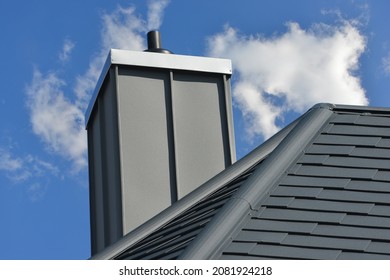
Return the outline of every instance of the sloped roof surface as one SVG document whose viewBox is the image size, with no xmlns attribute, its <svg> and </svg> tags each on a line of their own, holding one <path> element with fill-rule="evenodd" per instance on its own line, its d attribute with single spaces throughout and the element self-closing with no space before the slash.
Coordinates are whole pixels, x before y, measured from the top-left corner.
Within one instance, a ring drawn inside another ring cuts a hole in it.
<svg viewBox="0 0 390 280">
<path fill-rule="evenodd" d="M 293 124 L 265 143 L 245 158 L 220 174 L 180 202 L 125 237 L 117 244 L 95 258 L 134 259 L 274 259 L 390 259 L 390 110 L 375 108 L 318 104 Z"/>
</svg>

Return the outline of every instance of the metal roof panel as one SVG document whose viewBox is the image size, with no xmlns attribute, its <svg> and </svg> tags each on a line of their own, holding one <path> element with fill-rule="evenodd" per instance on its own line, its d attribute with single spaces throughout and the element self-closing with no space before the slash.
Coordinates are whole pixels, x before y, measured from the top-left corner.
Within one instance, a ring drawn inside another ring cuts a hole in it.
<svg viewBox="0 0 390 280">
<path fill-rule="evenodd" d="M 359 250 L 363 251 L 367 248 L 371 241 L 369 240 L 354 239 L 344 238 L 338 238 L 317 236 L 295 235 L 289 234 L 282 242 L 282 244 L 289 245 L 301 246 L 306 247 L 323 248 L 327 248 L 347 250 Z"/>
<path fill-rule="evenodd" d="M 308 154 L 330 155 L 350 155 L 354 150 L 355 146 L 339 145 L 329 145 L 321 144 L 323 145 L 316 144 L 312 144 L 306 152 Z"/>
<path fill-rule="evenodd" d="M 342 221 L 346 215 L 345 213 L 324 212 L 316 211 L 308 211 L 298 210 L 284 209 L 266 208 L 258 217 L 263 219 L 286 220 L 298 221 L 319 222 L 334 223 L 338 223 Z"/>
<path fill-rule="evenodd" d="M 390 255 L 374 254 L 365 253 L 347 252 L 342 252 L 338 257 L 337 259 L 340 260 L 388 260 L 390 259 Z"/>
<path fill-rule="evenodd" d="M 371 227 L 386 228 L 390 228 L 390 218 L 386 217 L 367 216 L 359 215 L 346 215 L 344 219 L 341 222 L 341 224 L 347 225 L 364 226 Z"/>
<path fill-rule="evenodd" d="M 335 225 L 319 225 L 313 230 L 313 234 L 318 235 L 338 237 L 356 238 L 360 238 L 374 240 L 383 240 L 390 241 L 390 231 L 387 229 L 370 228 L 364 227 L 347 226 Z"/>
<path fill-rule="evenodd" d="M 348 213 L 363 213 L 367 214 L 373 209 L 374 205 L 373 203 L 366 203 L 346 202 L 342 202 L 323 200 L 298 199 L 294 199 L 294 201 L 288 206 L 289 208 L 302 209 L 313 210 L 337 212 Z"/>
<path fill-rule="evenodd" d="M 390 194 L 386 193 L 376 193 L 368 192 L 352 191 L 330 190 L 323 190 L 318 196 L 318 198 L 323 199 L 341 201 L 363 202 L 380 203 L 390 204 Z"/>
<path fill-rule="evenodd" d="M 324 259 L 329 260 L 337 258 L 341 252 L 341 250 L 322 249 L 318 249 L 297 247 L 288 246 L 270 245 L 262 244 L 258 245 L 250 251 L 250 255 L 266 256 L 287 258 L 302 259 Z"/>
<path fill-rule="evenodd" d="M 340 188 L 344 188 L 350 181 L 350 179 L 337 178 L 321 177 L 299 176 L 287 175 L 289 176 L 284 177 L 281 182 L 280 185 L 292 186 L 306 186 L 315 187 Z"/>
<path fill-rule="evenodd" d="M 339 135 L 321 134 L 314 142 L 314 143 L 321 144 L 327 144 L 344 145 L 348 145 L 369 146 L 374 146 L 378 144 L 381 140 L 381 137 L 373 136 L 362 136 L 358 137 L 345 135 Z"/>
<path fill-rule="evenodd" d="M 261 243 L 259 242 L 274 243 L 280 243 L 287 235 L 287 233 L 281 232 L 276 232 L 262 231 L 256 230 L 258 231 L 248 230 L 242 230 L 234 239 L 235 241 L 250 242 L 254 242 Z"/>
<path fill-rule="evenodd" d="M 272 191 L 271 195 L 274 196 L 280 196 L 301 197 L 309 197 L 314 198 L 318 196 L 322 190 L 322 188 L 299 187 L 296 186 L 292 187 L 285 186 L 281 186 Z"/>
<path fill-rule="evenodd" d="M 295 222 L 279 221 L 273 220 L 255 219 L 251 219 L 249 223 L 244 227 L 247 230 L 262 230 L 273 231 L 292 232 L 307 233 L 311 233 L 313 230 L 317 225 L 317 223 L 305 222 Z"/>
<path fill-rule="evenodd" d="M 317 166 L 316 166 L 301 166 L 295 173 L 296 175 L 315 176 L 323 177 L 340 178 L 350 178 L 367 179 L 371 179 L 377 174 L 377 170 L 375 169 L 352 168 L 342 167 Z M 390 173 L 389 176 L 390 179 Z"/>
</svg>

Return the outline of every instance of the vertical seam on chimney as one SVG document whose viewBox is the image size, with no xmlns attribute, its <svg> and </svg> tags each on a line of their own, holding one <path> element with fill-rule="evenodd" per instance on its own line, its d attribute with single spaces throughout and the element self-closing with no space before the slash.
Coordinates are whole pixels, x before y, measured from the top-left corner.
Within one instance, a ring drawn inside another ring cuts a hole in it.
<svg viewBox="0 0 390 280">
<path fill-rule="evenodd" d="M 230 159 L 230 163 L 229 165 L 233 164 L 236 160 L 235 140 L 234 127 L 233 113 L 232 108 L 232 100 L 230 84 L 229 79 L 227 74 L 223 75 L 224 89 L 224 94 L 225 92 L 224 98 L 225 104 L 225 113 L 227 128 L 227 142 L 226 144 L 229 151 Z"/>
<path fill-rule="evenodd" d="M 173 100 L 172 96 L 173 92 L 173 73 L 171 69 L 169 72 L 169 78 L 168 89 L 165 94 L 166 110 L 167 130 L 168 142 L 169 150 L 168 148 L 169 158 L 169 166 L 170 186 L 171 200 L 171 204 L 175 203 L 178 199 L 177 179 L 176 166 L 176 154 L 175 139 L 175 135 L 173 117 Z"/>
<path fill-rule="evenodd" d="M 124 232 L 125 232 L 124 228 L 123 217 L 124 216 L 123 209 L 124 202 L 123 201 L 123 180 L 122 171 L 123 173 L 121 154 L 121 137 L 120 133 L 121 133 L 119 118 L 119 87 L 118 83 L 119 77 L 119 70 L 118 65 L 114 65 L 114 89 L 115 99 L 113 103 L 114 108 L 112 109 L 115 113 L 116 121 L 116 128 L 115 126 L 117 141 L 117 147 L 116 145 L 117 150 L 116 152 L 118 155 L 117 161 L 118 165 L 118 173 L 119 179 L 118 177 L 119 189 L 116 198 L 119 205 L 116 205 L 117 209 L 116 210 L 118 214 L 117 218 L 118 228 L 120 228 L 120 233 L 123 237 Z"/>
</svg>

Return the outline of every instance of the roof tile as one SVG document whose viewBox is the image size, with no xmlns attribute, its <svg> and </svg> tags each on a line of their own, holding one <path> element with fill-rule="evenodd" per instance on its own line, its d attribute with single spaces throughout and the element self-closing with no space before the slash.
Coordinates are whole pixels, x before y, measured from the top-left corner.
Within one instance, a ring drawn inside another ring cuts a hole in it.
<svg viewBox="0 0 390 280">
<path fill-rule="evenodd" d="M 265 219 L 284 220 L 301 221 L 316 222 L 337 223 L 341 222 L 345 218 L 346 214 L 345 213 L 341 213 L 313 211 L 292 210 L 290 209 L 282 209 L 266 208 L 258 217 Z"/>
<path fill-rule="evenodd" d="M 318 249 L 306 248 L 286 246 L 260 244 L 253 248 L 250 252 L 251 255 L 263 256 L 278 257 L 298 259 L 329 259 L 327 260 L 336 259 L 340 254 L 342 250 Z"/>
<path fill-rule="evenodd" d="M 274 243 L 280 243 L 287 235 L 287 233 L 281 232 L 274 232 L 264 231 L 256 230 L 258 231 L 248 230 L 242 230 L 234 239 L 235 241 L 252 242 L 256 242 L 261 243 L 259 242 Z"/>
<path fill-rule="evenodd" d="M 333 190 L 323 190 L 318 196 L 318 198 L 330 200 L 342 201 L 363 202 L 382 203 L 386 204 L 390 204 L 390 194 L 388 193 L 378 193 L 355 191 Z"/>
<path fill-rule="evenodd" d="M 370 203 L 341 202 L 322 200 L 298 199 L 294 199 L 294 201 L 288 206 L 289 208 L 298 209 L 316 210 L 323 211 L 337 212 L 348 213 L 362 213 L 366 214 L 371 212 L 374 207 L 374 204 Z"/>
<path fill-rule="evenodd" d="M 317 225 L 316 223 L 295 222 L 291 222 L 271 220 L 255 219 L 251 219 L 250 221 L 245 227 L 246 230 L 262 230 L 273 231 L 292 232 L 307 233 L 311 233 L 313 230 Z"/>
<path fill-rule="evenodd" d="M 375 240 L 385 240 L 390 241 L 390 231 L 387 229 L 382 229 L 362 227 L 331 225 L 319 225 L 313 230 L 313 234 L 318 235 L 331 236 L 336 237 L 359 238 Z"/>
<path fill-rule="evenodd" d="M 302 176 L 298 176 L 288 175 L 282 180 L 280 184 L 282 185 L 291 186 L 302 186 L 319 187 L 340 188 L 344 188 L 350 181 L 350 179 L 336 178 L 318 177 Z"/>
<path fill-rule="evenodd" d="M 327 177 L 338 178 L 348 178 L 369 179 L 373 178 L 376 175 L 377 171 L 376 169 L 371 169 L 349 168 L 336 167 L 318 166 L 300 166 L 302 167 L 294 174 L 298 175 L 313 176 Z M 390 178 L 390 171 L 389 173 L 389 180 Z"/>
<path fill-rule="evenodd" d="M 390 255 L 374 254 L 365 253 L 347 252 L 342 252 L 338 257 L 337 259 L 340 260 L 388 260 L 390 259 Z"/>
<path fill-rule="evenodd" d="M 387 142 L 383 142 L 383 144 L 381 140 L 381 137 L 373 136 L 362 136 L 358 137 L 343 135 L 337 135 L 321 134 L 314 142 L 314 143 L 319 144 L 332 144 L 337 145 L 370 146 L 374 146 L 381 142 L 383 147 L 383 145 L 387 144 Z M 390 147 L 390 142 L 389 145 Z"/>
<path fill-rule="evenodd" d="M 283 241 L 282 244 L 289 245 L 301 246 L 306 247 L 323 248 L 327 248 L 349 250 L 358 250 L 363 251 L 367 248 L 371 241 L 369 240 L 354 239 L 344 238 L 338 238 L 317 236 L 297 235 L 293 235 L 289 234 Z"/>
</svg>

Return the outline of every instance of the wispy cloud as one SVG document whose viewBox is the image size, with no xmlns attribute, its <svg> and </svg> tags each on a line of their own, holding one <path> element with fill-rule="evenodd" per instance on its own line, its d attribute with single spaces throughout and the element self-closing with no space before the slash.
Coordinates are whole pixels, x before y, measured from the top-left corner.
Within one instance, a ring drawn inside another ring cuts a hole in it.
<svg viewBox="0 0 390 280">
<path fill-rule="evenodd" d="M 61 51 L 58 56 L 60 61 L 62 62 L 66 62 L 69 60 L 70 56 L 71 53 L 75 46 L 75 43 L 73 42 L 69 39 L 65 39 L 62 50 Z"/>
<path fill-rule="evenodd" d="M 79 170 L 87 166 L 87 161 L 85 152 L 87 148 L 86 135 L 84 128 L 84 114 L 82 110 L 65 97 L 63 90 L 65 82 L 59 78 L 53 72 L 45 76 L 35 68 L 33 75 L 33 80 L 26 90 L 28 98 L 27 105 L 30 110 L 30 119 L 32 126 L 33 132 L 41 138 L 51 152 L 57 153 L 72 161 L 74 165 L 75 170 Z"/>
<path fill-rule="evenodd" d="M 164 10 L 170 2 L 166 0 L 148 1 L 148 16 L 147 20 L 137 14 L 134 5 L 126 8 L 119 6 L 113 12 L 103 14 L 102 18 L 103 24 L 101 35 L 102 40 L 100 48 L 92 58 L 88 68 L 86 72 L 78 77 L 75 90 L 78 100 L 80 100 L 83 108 L 86 108 L 93 90 L 95 86 L 108 53 L 111 48 L 124 49 L 138 51 L 146 49 L 145 33 L 151 29 L 158 29 L 161 24 Z"/>
<path fill-rule="evenodd" d="M 84 74 L 75 77 L 75 85 L 73 89 L 74 96 L 69 95 L 70 90 L 64 80 L 59 77 L 56 71 L 43 75 L 39 70 L 35 69 L 33 73 L 33 79 L 26 89 L 28 98 L 27 105 L 30 111 L 30 119 L 34 133 L 41 139 L 49 151 L 56 153 L 71 161 L 75 171 L 84 169 L 87 165 L 87 148 L 86 133 L 84 129 L 84 114 L 110 48 L 116 48 L 134 50 L 145 50 L 145 35 L 149 27 L 158 28 L 161 23 L 163 11 L 168 4 L 166 0 L 148 2 L 148 16 L 146 20 L 135 12 L 135 6 L 123 7 L 119 6 L 113 12 L 102 14 L 101 44 L 99 48 L 91 58 L 90 63 Z M 59 57 L 61 61 L 67 61 L 75 43 L 66 39 Z"/>
<path fill-rule="evenodd" d="M 0 148 L 0 170 L 5 171 L 9 171 L 13 172 L 21 169 L 22 167 L 22 160 L 19 158 L 15 157 L 8 151 L 6 149 Z"/>
<path fill-rule="evenodd" d="M 58 167 L 51 163 L 32 155 L 22 156 L 15 155 L 12 149 L 0 147 L 0 172 L 14 185 L 20 185 L 27 186 L 26 191 L 26 195 L 34 202 L 43 198 L 46 192 L 47 186 L 52 177 L 57 177 L 62 178 Z M 46 178 L 43 181 L 42 178 Z"/>
<path fill-rule="evenodd" d="M 382 58 L 382 64 L 383 70 L 386 75 L 390 75 L 390 51 L 386 56 Z"/>
<path fill-rule="evenodd" d="M 261 36 L 246 36 L 230 26 L 226 26 L 224 31 L 209 38 L 208 43 L 209 55 L 217 57 L 223 57 L 232 59 L 237 79 L 233 85 L 234 102 L 239 108 L 249 124 L 247 128 L 249 139 L 259 135 L 267 139 L 280 129 L 278 122 L 282 120 L 287 112 L 302 113 L 316 103 L 322 102 L 350 104 L 368 104 L 368 100 L 362 87 L 360 78 L 355 74 L 359 67 L 359 58 L 366 48 L 366 40 L 354 22 L 344 20 L 335 25 L 317 24 L 306 30 L 300 27 L 298 23 L 291 22 L 287 24 L 287 31 L 283 34 L 269 38 L 265 38 Z"/>
</svg>

